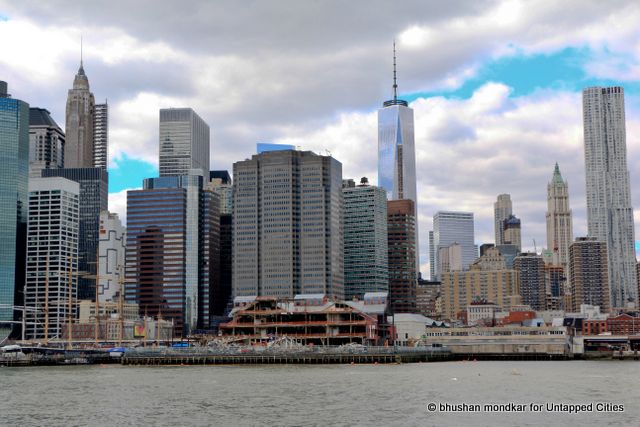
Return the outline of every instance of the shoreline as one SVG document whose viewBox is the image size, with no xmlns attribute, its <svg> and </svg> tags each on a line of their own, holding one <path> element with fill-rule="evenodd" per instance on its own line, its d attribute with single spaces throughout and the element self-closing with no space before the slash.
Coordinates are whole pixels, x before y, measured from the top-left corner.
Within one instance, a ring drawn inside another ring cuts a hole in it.
<svg viewBox="0 0 640 427">
<path fill-rule="evenodd" d="M 230 366 L 247 365 L 251 366 L 266 365 L 371 365 L 452 362 L 499 361 L 569 361 L 580 360 L 597 361 L 601 360 L 636 361 L 640 359 L 636 354 L 620 355 L 608 353 L 574 355 L 538 353 L 444 353 L 405 351 L 399 350 L 395 352 L 377 353 L 335 353 L 276 352 L 268 354 L 228 354 L 188 353 L 154 354 L 133 352 L 119 356 L 113 356 L 108 353 L 84 354 L 76 352 L 66 355 L 0 359 L 0 367 L 67 366 L 76 366 L 118 364 L 125 366 Z"/>
</svg>

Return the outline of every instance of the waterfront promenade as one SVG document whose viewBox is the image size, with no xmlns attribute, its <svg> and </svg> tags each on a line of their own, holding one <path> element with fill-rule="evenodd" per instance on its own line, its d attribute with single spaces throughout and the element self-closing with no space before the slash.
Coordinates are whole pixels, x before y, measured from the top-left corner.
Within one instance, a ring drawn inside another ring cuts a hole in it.
<svg viewBox="0 0 640 427">
<path fill-rule="evenodd" d="M 213 365 L 281 365 L 285 364 L 310 365 L 343 364 L 389 364 L 487 360 L 536 361 L 583 359 L 585 355 L 575 355 L 566 353 L 526 352 L 453 352 L 447 348 L 417 347 L 374 347 L 345 345 L 347 346 L 311 346 L 279 347 L 245 346 L 173 348 L 169 347 L 143 347 L 123 349 L 73 350 L 38 348 L 24 348 L 22 352 L 10 354 L 0 354 L 0 366 L 41 366 L 64 365 L 118 364 L 130 366 Z M 639 360 L 637 353 L 599 352 L 596 358 Z"/>
</svg>

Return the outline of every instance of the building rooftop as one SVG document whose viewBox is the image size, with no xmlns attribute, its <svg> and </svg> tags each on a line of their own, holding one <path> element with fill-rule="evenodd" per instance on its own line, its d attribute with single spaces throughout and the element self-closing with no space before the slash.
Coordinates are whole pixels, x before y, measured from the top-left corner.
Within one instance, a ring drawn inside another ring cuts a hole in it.
<svg viewBox="0 0 640 427">
<path fill-rule="evenodd" d="M 217 178 L 221 180 L 223 184 L 227 184 L 231 183 L 231 177 L 228 171 L 226 170 L 214 170 L 209 172 L 209 180 Z"/>
<path fill-rule="evenodd" d="M 59 127 L 57 123 L 53 119 L 50 114 L 49 110 L 42 108 L 29 108 L 29 126 L 44 126 Z"/>
<path fill-rule="evenodd" d="M 423 324 L 428 327 L 448 327 L 449 325 L 442 321 L 438 321 L 427 317 L 421 314 L 409 313 L 397 313 L 394 315 L 388 317 L 392 318 L 395 317 L 395 323 L 402 322 L 418 322 Z"/>
</svg>

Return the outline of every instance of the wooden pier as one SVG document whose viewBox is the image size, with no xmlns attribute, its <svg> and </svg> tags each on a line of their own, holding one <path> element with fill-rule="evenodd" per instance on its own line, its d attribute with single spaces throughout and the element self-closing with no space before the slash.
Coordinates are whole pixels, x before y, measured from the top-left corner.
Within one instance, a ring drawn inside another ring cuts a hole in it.
<svg viewBox="0 0 640 427">
<path fill-rule="evenodd" d="M 252 354 L 210 355 L 137 355 L 126 354 L 120 359 L 123 365 L 157 366 L 164 365 L 251 365 L 284 364 L 316 365 L 327 364 L 387 364 L 427 362 L 453 360 L 450 353 L 438 353 L 414 352 L 406 353 L 402 352 L 378 354 L 374 353 L 366 353 L 352 354 L 348 353 L 340 354 L 312 353 L 307 354 L 301 353 L 283 353 L 276 354 Z"/>
</svg>

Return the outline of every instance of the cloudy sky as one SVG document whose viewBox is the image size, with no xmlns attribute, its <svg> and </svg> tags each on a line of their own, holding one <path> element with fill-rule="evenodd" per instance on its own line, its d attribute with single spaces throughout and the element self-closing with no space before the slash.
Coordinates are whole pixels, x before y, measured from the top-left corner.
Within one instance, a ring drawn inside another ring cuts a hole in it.
<svg viewBox="0 0 640 427">
<path fill-rule="evenodd" d="M 586 235 L 581 88 L 594 85 L 623 85 L 626 97 L 628 161 L 634 206 L 640 208 L 640 6 L 632 1 L 357 1 L 112 1 L 104 2 L 0 0 L 0 80 L 8 81 L 11 95 L 48 110 L 63 127 L 66 96 L 78 67 L 81 35 L 84 41 L 84 66 L 97 101 L 107 99 L 110 106 L 110 208 L 124 216 L 126 189 L 140 187 L 142 178 L 157 175 L 158 108 L 192 106 L 212 129 L 211 167 L 230 170 L 233 162 L 253 155 L 256 142 L 281 142 L 332 155 L 343 163 L 344 177 L 377 179 L 377 110 L 392 94 L 392 41 L 397 39 L 399 91 L 415 111 L 422 272 L 427 272 L 427 234 L 437 210 L 461 210 L 475 212 L 476 243 L 493 242 L 493 203 L 498 193 L 511 193 L 515 214 L 521 218 L 524 248 L 545 247 L 546 188 L 556 160 L 569 183 L 575 235 Z M 640 210 L 636 210 L 636 224 L 640 223 Z"/>
</svg>

